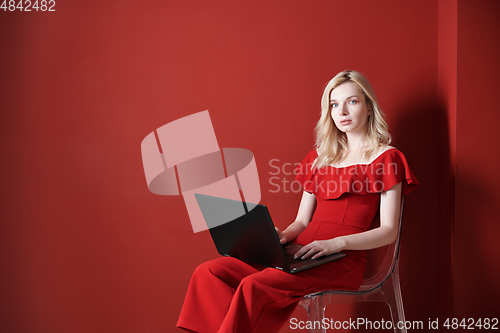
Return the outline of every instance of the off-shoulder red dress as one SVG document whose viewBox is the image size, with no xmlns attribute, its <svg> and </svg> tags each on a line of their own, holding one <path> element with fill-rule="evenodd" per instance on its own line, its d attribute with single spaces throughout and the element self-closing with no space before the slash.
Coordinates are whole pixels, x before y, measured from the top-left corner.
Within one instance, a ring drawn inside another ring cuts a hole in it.
<svg viewBox="0 0 500 333">
<path fill-rule="evenodd" d="M 290 274 L 273 268 L 256 267 L 233 258 L 220 258 L 199 265 L 193 274 L 178 321 L 177 326 L 191 331 L 213 333 L 278 332 L 292 314 L 301 298 L 307 294 L 332 289 L 357 290 L 361 284 L 366 262 L 364 251 L 344 251 L 347 255 L 342 259 L 294 274 Z M 418 182 L 408 166 L 405 156 L 397 149 L 392 148 L 385 151 L 369 164 L 360 164 L 339 168 L 327 166 L 320 169 L 311 168 L 318 152 L 312 150 L 296 169 L 296 181 L 301 183 L 305 191 L 312 193 L 316 196 L 317 204 L 312 220 L 307 227 L 293 242 L 304 245 L 316 240 L 321 240 L 367 231 L 380 206 L 380 193 L 388 190 L 402 181 L 402 195 L 406 195 L 417 186 Z"/>
</svg>

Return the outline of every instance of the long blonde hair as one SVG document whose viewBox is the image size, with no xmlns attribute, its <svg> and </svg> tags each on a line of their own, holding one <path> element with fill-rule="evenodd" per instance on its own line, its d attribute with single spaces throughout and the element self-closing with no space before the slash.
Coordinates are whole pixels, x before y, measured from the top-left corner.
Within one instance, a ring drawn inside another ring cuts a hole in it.
<svg viewBox="0 0 500 333">
<path fill-rule="evenodd" d="M 373 111 L 368 118 L 368 123 L 367 136 L 369 144 L 364 154 L 367 159 L 382 145 L 391 143 L 391 137 L 388 131 L 388 125 L 384 119 L 384 115 L 378 103 L 376 96 L 372 87 L 368 80 L 361 73 L 351 70 L 346 70 L 337 74 L 334 78 L 330 80 L 325 89 L 321 101 L 321 116 L 315 128 L 316 138 L 316 142 L 315 146 L 318 152 L 318 157 L 314 163 L 314 167 L 318 168 L 340 162 L 345 159 L 347 150 L 347 136 L 336 127 L 331 115 L 330 97 L 331 91 L 340 85 L 346 82 L 351 82 L 357 85 L 364 94 L 368 109 Z"/>
</svg>

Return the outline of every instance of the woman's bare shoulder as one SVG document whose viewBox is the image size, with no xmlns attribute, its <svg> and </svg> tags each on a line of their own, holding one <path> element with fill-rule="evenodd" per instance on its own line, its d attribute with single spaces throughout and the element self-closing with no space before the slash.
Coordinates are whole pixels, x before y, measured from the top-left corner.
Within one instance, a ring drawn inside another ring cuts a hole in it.
<svg viewBox="0 0 500 333">
<path fill-rule="evenodd" d="M 379 156 L 385 152 L 392 149 L 396 149 L 397 151 L 397 148 L 393 146 L 387 145 L 383 145 L 379 147 L 378 150 L 376 150 L 374 155 L 377 156 Z"/>
</svg>

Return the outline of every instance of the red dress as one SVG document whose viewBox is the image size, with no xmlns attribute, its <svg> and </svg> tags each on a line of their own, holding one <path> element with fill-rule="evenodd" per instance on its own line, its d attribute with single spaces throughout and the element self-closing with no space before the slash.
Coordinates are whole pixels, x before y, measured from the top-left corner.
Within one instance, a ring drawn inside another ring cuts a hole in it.
<svg viewBox="0 0 500 333">
<path fill-rule="evenodd" d="M 361 284 L 366 262 L 364 251 L 344 251 L 346 257 L 336 261 L 293 274 L 272 268 L 257 267 L 233 258 L 223 257 L 201 264 L 193 273 L 177 326 L 191 331 L 213 333 L 278 332 L 292 314 L 301 298 L 307 294 L 332 289 L 357 290 Z M 321 240 L 367 231 L 380 206 L 380 194 L 402 181 L 402 195 L 406 195 L 417 186 L 418 182 L 411 171 L 403 154 L 398 149 L 388 149 L 369 164 L 336 168 L 331 166 L 311 170 L 312 164 L 318 155 L 313 149 L 296 169 L 296 180 L 301 183 L 305 191 L 312 193 L 316 196 L 317 204 L 312 220 L 294 242 L 305 245 L 315 240 Z"/>
</svg>

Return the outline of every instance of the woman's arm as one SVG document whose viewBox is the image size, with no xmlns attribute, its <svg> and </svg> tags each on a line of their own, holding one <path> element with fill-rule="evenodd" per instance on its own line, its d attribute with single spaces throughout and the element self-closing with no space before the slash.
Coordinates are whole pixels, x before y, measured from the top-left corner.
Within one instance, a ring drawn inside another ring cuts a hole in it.
<svg viewBox="0 0 500 333">
<path fill-rule="evenodd" d="M 294 222 L 289 225 L 284 231 L 280 231 L 277 227 L 276 230 L 280 239 L 281 244 L 293 241 L 307 226 L 311 220 L 316 206 L 316 199 L 315 195 L 304 191 L 301 200 L 298 211 L 297 216 Z"/>
<path fill-rule="evenodd" d="M 380 213 L 380 227 L 360 233 L 343 236 L 327 240 L 315 241 L 305 246 L 296 253 L 295 257 L 305 259 L 310 257 L 314 259 L 322 256 L 346 250 L 367 250 L 379 247 L 393 243 L 397 237 L 399 226 L 402 182 L 381 194 Z"/>
</svg>

